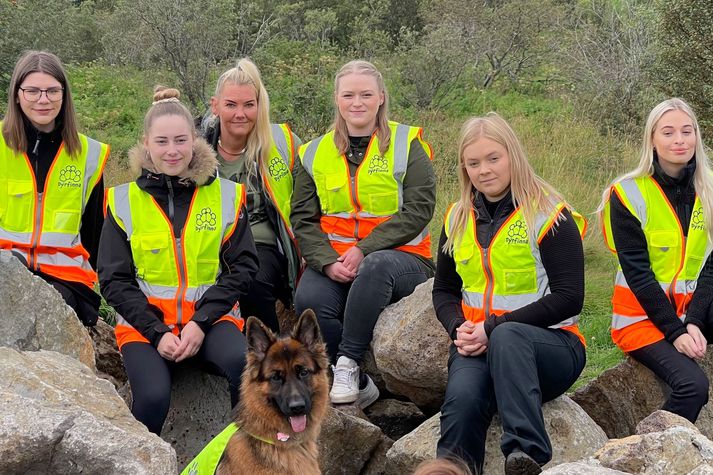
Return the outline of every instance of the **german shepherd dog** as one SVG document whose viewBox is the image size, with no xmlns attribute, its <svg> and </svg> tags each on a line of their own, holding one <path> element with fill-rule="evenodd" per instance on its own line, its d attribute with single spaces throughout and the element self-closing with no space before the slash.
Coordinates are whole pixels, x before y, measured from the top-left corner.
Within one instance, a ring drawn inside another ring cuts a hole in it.
<svg viewBox="0 0 713 475">
<path fill-rule="evenodd" d="M 322 421 L 329 407 L 328 396 L 329 385 L 327 372 L 328 360 L 315 315 L 311 310 L 306 310 L 301 316 L 290 334 L 276 336 L 254 316 L 247 320 L 246 333 L 248 345 L 247 362 L 241 381 L 241 395 L 236 414 L 235 422 L 239 428 L 229 441 L 217 470 L 217 475 L 248 474 L 252 475 L 269 474 L 320 474 L 317 443 Z"/>
</svg>

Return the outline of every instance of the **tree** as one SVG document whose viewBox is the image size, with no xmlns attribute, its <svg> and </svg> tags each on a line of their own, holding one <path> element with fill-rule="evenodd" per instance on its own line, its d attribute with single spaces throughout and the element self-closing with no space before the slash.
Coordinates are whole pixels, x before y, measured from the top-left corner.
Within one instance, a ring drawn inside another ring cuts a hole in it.
<svg viewBox="0 0 713 475">
<path fill-rule="evenodd" d="M 178 78 L 181 91 L 196 111 L 202 111 L 207 101 L 206 91 L 210 73 L 217 63 L 232 57 L 238 49 L 236 40 L 239 21 L 234 2 L 230 0 L 213 0 L 209 2 L 196 2 L 188 0 L 117 0 L 116 8 L 108 20 L 102 40 L 110 62 L 134 64 L 144 69 L 149 69 L 157 64 L 170 69 Z"/>
<path fill-rule="evenodd" d="M 559 61 L 562 72 L 571 82 L 573 89 L 572 96 L 581 113 L 597 120 L 603 127 L 626 131 L 641 124 L 643 115 L 652 101 L 651 96 L 656 94 L 651 88 L 650 72 L 655 56 L 653 39 L 654 17 L 650 2 L 637 0 L 620 0 L 616 5 L 609 0 L 591 0 L 576 7 L 571 21 L 570 34 L 562 38 Z"/>
<path fill-rule="evenodd" d="M 709 0 L 680 0 L 675 2 L 660 2 L 658 9 L 661 18 L 658 38 L 660 45 L 655 77 L 659 80 L 662 87 L 670 96 L 679 96 L 690 102 L 696 111 L 702 125 L 709 133 L 713 132 L 713 69 L 713 3 Z"/>
</svg>

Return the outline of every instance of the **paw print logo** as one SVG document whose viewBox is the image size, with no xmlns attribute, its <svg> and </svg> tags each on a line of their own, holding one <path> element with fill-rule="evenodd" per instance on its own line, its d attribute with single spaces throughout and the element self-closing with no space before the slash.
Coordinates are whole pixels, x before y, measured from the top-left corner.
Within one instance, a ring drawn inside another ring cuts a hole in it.
<svg viewBox="0 0 713 475">
<path fill-rule="evenodd" d="M 696 225 L 703 225 L 704 221 L 703 211 L 702 207 L 698 207 L 693 213 L 691 219 L 693 224 Z"/>
<path fill-rule="evenodd" d="M 285 176 L 288 172 L 288 168 L 284 162 L 280 157 L 276 156 L 270 160 L 268 168 L 270 174 L 274 179 L 278 180 Z"/>
<path fill-rule="evenodd" d="M 201 228 L 206 227 L 214 227 L 216 224 L 216 214 L 212 212 L 210 208 L 206 207 L 201 210 L 196 216 L 196 222 L 197 226 Z"/>
<path fill-rule="evenodd" d="M 60 175 L 59 178 L 61 182 L 71 182 L 78 183 L 81 179 L 81 171 L 77 169 L 76 165 L 69 165 L 60 171 Z"/>
<path fill-rule="evenodd" d="M 388 170 L 388 162 L 385 157 L 377 155 L 372 157 L 370 163 L 368 172 L 369 174 L 387 172 Z"/>
<path fill-rule="evenodd" d="M 524 221 L 518 220 L 511 224 L 508 229 L 508 237 L 515 239 L 527 239 L 527 226 Z"/>
</svg>

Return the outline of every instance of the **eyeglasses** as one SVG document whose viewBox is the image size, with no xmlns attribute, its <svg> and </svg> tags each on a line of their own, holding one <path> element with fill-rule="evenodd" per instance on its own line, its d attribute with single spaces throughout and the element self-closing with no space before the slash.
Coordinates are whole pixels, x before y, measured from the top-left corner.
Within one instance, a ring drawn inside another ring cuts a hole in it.
<svg viewBox="0 0 713 475">
<path fill-rule="evenodd" d="M 58 102 L 62 100 L 63 96 L 63 88 L 54 88 L 42 89 L 31 87 L 27 88 L 19 87 L 22 92 L 24 99 L 30 102 L 35 102 L 39 101 L 43 92 L 49 101 L 54 102 Z"/>
</svg>

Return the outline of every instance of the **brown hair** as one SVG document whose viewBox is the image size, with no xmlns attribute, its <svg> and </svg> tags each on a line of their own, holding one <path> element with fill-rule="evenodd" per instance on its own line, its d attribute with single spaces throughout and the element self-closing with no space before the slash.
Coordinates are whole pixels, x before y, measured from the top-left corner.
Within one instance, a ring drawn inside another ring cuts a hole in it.
<svg viewBox="0 0 713 475">
<path fill-rule="evenodd" d="M 81 151 L 81 145 L 77 129 L 77 122 L 68 79 L 60 59 L 54 54 L 43 51 L 27 51 L 20 57 L 15 65 L 8 90 L 8 103 L 6 116 L 3 123 L 2 133 L 7 145 L 17 153 L 24 153 L 28 147 L 28 141 L 25 133 L 24 116 L 18 101 L 19 88 L 27 76 L 36 72 L 46 73 L 59 81 L 63 89 L 63 98 L 61 107 L 55 123 L 60 127 L 65 149 L 70 156 L 77 156 Z"/>
<path fill-rule="evenodd" d="M 194 121 L 190 112 L 183 103 L 180 102 L 180 91 L 174 88 L 169 88 L 159 85 L 154 88 L 153 104 L 146 113 L 144 120 L 144 137 L 148 136 L 149 130 L 156 118 L 169 115 L 176 115 L 184 118 L 187 122 L 194 138 L 196 137 L 196 131 Z"/>
<path fill-rule="evenodd" d="M 379 150 L 382 155 L 386 153 L 390 145 L 390 141 L 391 135 L 388 122 L 388 93 L 385 87 L 383 78 L 381 74 L 372 63 L 362 60 L 353 60 L 342 66 L 335 76 L 334 90 L 335 98 L 335 118 L 332 127 L 334 130 L 334 142 L 338 149 L 340 154 L 347 153 L 349 146 L 349 135 L 346 122 L 339 112 L 336 102 L 339 86 L 339 82 L 342 77 L 351 74 L 359 74 L 371 76 L 375 78 L 379 92 L 383 94 L 384 100 L 377 111 L 375 128 L 377 137 L 379 142 Z"/>
</svg>

